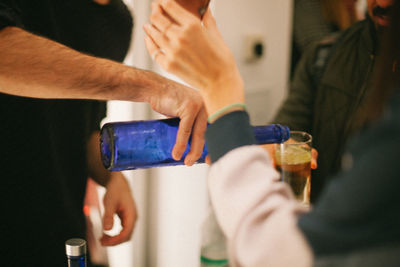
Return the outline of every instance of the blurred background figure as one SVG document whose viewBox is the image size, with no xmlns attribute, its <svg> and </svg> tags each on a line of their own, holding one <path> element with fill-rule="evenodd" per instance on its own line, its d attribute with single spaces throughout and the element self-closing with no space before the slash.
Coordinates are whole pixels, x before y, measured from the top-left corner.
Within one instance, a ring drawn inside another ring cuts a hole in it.
<svg viewBox="0 0 400 267">
<path fill-rule="evenodd" d="M 154 8 L 151 23 L 145 27 L 148 38 L 146 42 L 150 54 L 159 48 L 166 53 L 156 59 L 158 64 L 177 75 L 201 91 L 209 117 L 210 125 L 205 133 L 212 163 L 208 180 L 208 187 L 217 219 L 228 240 L 230 266 L 341 266 L 372 266 L 399 266 L 400 236 L 400 210 L 398 188 L 398 172 L 397 155 L 400 148 L 400 73 L 398 69 L 400 40 L 400 2 L 393 0 L 368 0 L 369 20 L 355 24 L 339 40 L 344 40 L 339 54 L 343 57 L 345 64 L 335 57 L 333 62 L 341 64 L 343 72 L 328 72 L 336 75 L 331 78 L 338 84 L 345 83 L 344 78 L 360 65 L 364 66 L 363 55 L 377 55 L 377 64 L 369 64 L 374 71 L 372 88 L 363 109 L 359 109 L 354 116 L 368 116 L 362 120 L 364 126 L 353 138 L 344 155 L 340 171 L 322 193 L 321 197 L 310 212 L 293 202 L 293 195 L 275 170 L 267 154 L 257 146 L 250 126 L 248 114 L 243 106 L 245 102 L 244 83 L 233 56 L 217 29 L 217 24 L 210 12 L 206 13 L 202 23 L 170 0 L 165 0 L 164 5 Z M 379 40 L 380 47 L 376 54 L 365 53 L 368 38 L 372 49 L 373 37 L 361 39 L 360 32 L 366 37 L 369 29 L 384 30 Z M 333 95 L 327 98 L 331 103 L 341 99 Z M 369 76 L 361 75 L 361 80 L 367 80 Z M 353 60 L 351 56 L 362 60 Z M 391 103 L 390 108 L 384 105 Z"/>
<path fill-rule="evenodd" d="M 321 40 L 325 37 L 347 28 L 357 21 L 363 18 L 363 14 L 357 11 L 357 0 L 295 0 L 294 5 L 293 30 L 292 56 L 291 71 L 291 76 L 292 78 L 296 66 L 302 54 L 311 44 Z"/>
</svg>

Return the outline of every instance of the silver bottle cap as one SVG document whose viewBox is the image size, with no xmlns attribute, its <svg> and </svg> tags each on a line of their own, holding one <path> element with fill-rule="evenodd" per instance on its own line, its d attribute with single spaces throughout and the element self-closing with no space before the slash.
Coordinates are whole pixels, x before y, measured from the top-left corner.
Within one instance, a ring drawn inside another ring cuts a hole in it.
<svg viewBox="0 0 400 267">
<path fill-rule="evenodd" d="M 66 255 L 69 256 L 81 256 L 86 254 L 86 242 L 84 239 L 74 238 L 72 239 L 70 239 L 65 242 Z"/>
</svg>

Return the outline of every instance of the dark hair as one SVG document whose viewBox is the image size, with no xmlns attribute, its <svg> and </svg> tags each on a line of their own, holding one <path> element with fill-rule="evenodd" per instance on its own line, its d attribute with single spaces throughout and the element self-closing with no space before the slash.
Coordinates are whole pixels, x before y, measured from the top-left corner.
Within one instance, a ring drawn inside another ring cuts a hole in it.
<svg viewBox="0 0 400 267">
<path fill-rule="evenodd" d="M 367 122 L 373 121 L 379 117 L 382 113 L 386 104 L 391 96 L 394 92 L 394 90 L 398 90 L 400 86 L 400 0 L 395 0 L 394 7 L 391 14 L 391 22 L 389 27 L 384 31 L 379 53 L 379 59 L 376 65 L 373 86 L 368 102 L 368 110 L 365 118 Z"/>
</svg>

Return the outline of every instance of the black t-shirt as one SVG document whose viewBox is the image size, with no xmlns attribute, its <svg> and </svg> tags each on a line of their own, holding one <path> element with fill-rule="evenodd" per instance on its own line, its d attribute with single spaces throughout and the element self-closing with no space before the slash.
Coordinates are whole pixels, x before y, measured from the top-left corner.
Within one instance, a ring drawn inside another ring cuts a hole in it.
<svg viewBox="0 0 400 267">
<path fill-rule="evenodd" d="M 87 178 L 86 149 L 87 140 L 93 131 L 98 130 L 100 121 L 105 115 L 105 102 L 82 100 L 49 100 L 18 97 L 0 93 L 0 171 L 1 183 L 0 206 L 2 221 L 0 225 L 1 246 L 0 244 L 1 266 L 67 266 L 64 243 L 67 239 L 77 237 L 85 238 L 86 225 L 82 210 Z M 9 26 L 18 26 L 30 32 L 52 39 L 81 52 L 122 62 L 128 49 L 132 28 L 132 19 L 126 6 L 119 0 L 111 0 L 111 4 L 104 6 L 99 5 L 90 0 L 0 0 L 0 29 Z"/>
</svg>

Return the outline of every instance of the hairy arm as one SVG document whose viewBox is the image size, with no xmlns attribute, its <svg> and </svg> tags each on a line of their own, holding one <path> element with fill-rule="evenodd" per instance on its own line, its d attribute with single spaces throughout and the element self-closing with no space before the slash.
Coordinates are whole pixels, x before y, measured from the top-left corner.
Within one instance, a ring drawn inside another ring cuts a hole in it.
<svg viewBox="0 0 400 267">
<path fill-rule="evenodd" d="M 185 165 L 192 165 L 201 155 L 204 144 L 203 134 L 206 128 L 206 114 L 201 96 L 197 91 L 162 77 L 152 72 L 133 68 L 116 62 L 83 54 L 53 41 L 27 32 L 16 27 L 6 27 L 0 31 L 0 92 L 13 95 L 38 98 L 60 98 L 83 99 L 112 100 L 123 100 L 149 103 L 152 109 L 164 115 L 181 118 L 176 143 L 171 155 L 177 160 L 180 159 L 185 150 L 190 134 L 192 134 L 192 145 L 191 150 L 185 159 Z"/>
<path fill-rule="evenodd" d="M 117 100 L 148 101 L 148 92 L 152 86 L 152 79 L 156 74 L 135 69 L 110 60 L 85 55 L 51 40 L 35 35 L 16 27 L 7 27 L 0 31 L 0 92 L 14 95 L 38 98 L 66 98 L 106 100 L 113 99 Z M 156 81 L 162 77 L 156 77 Z"/>
</svg>

